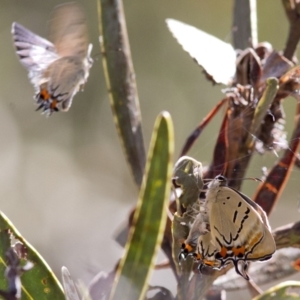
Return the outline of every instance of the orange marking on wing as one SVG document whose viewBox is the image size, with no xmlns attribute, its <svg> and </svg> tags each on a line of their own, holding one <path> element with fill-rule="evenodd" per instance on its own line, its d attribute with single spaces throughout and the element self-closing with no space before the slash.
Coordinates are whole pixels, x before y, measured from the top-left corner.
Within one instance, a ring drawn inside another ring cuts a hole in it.
<svg viewBox="0 0 300 300">
<path fill-rule="evenodd" d="M 202 262 L 206 265 L 210 266 L 214 266 L 215 265 L 215 261 L 205 260 Z"/>
<path fill-rule="evenodd" d="M 282 167 L 283 168 L 288 168 L 289 166 L 290 165 L 283 163 L 285 162 L 280 161 L 278 164 L 278 166 Z"/>
<path fill-rule="evenodd" d="M 296 269 L 294 270 L 300 271 L 300 259 L 295 260 L 292 264 L 292 266 Z"/>
<path fill-rule="evenodd" d="M 193 251 L 193 247 L 189 244 L 184 244 L 184 247 L 183 248 L 189 253 Z"/>
<path fill-rule="evenodd" d="M 194 253 L 194 258 L 197 260 L 202 260 L 203 258 L 201 254 L 199 253 Z"/>
<path fill-rule="evenodd" d="M 265 186 L 267 189 L 276 194 L 278 191 L 278 189 L 273 185 L 269 183 L 266 183 Z"/>
<path fill-rule="evenodd" d="M 235 256 L 239 256 L 239 254 L 240 254 L 244 255 L 245 253 L 245 248 L 243 245 L 242 247 L 234 248 L 232 248 L 232 251 Z"/>
<path fill-rule="evenodd" d="M 44 100 L 46 101 L 50 99 L 51 97 L 51 96 L 46 89 L 41 89 L 40 93 L 40 97 Z"/>
<path fill-rule="evenodd" d="M 55 99 L 54 98 L 50 105 L 51 110 L 52 109 L 55 109 L 57 107 L 58 101 Z"/>
<path fill-rule="evenodd" d="M 253 239 L 249 241 L 249 244 L 251 250 L 252 248 L 252 247 L 260 241 L 262 237 L 262 233 L 259 232 L 257 235 L 255 235 Z"/>
<path fill-rule="evenodd" d="M 224 259 L 227 255 L 227 248 L 223 246 L 222 247 L 219 253 Z"/>
</svg>

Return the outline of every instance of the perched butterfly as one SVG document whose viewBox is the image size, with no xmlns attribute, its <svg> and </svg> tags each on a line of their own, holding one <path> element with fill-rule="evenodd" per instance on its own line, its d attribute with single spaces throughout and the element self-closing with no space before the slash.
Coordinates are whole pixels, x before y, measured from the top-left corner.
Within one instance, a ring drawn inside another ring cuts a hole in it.
<svg viewBox="0 0 300 300">
<path fill-rule="evenodd" d="M 198 240 L 201 236 L 205 235 L 208 231 L 207 226 L 208 222 L 207 215 L 205 212 L 200 212 L 196 217 L 190 229 L 189 234 L 187 238 L 183 244 L 181 246 L 181 250 L 178 257 L 179 263 L 182 259 L 186 259 L 188 255 L 194 255 L 196 252 Z"/>
<path fill-rule="evenodd" d="M 216 83 L 220 83 L 227 85 L 231 83 L 236 71 L 236 53 L 232 46 L 213 36 L 192 26 L 173 19 L 167 19 L 166 22 L 169 29 L 183 49 L 189 53 L 191 57 L 195 59 L 198 64 L 201 65 L 212 81 Z"/>
<path fill-rule="evenodd" d="M 246 273 L 247 263 L 250 261 L 263 261 L 271 258 L 276 249 L 275 241 L 274 241 L 266 214 L 259 205 L 254 202 L 245 195 L 238 191 L 227 186 L 227 181 L 224 176 L 220 175 L 209 183 L 206 195 L 206 205 L 208 213 L 210 226 L 210 232 L 212 240 L 212 244 L 216 247 L 217 251 L 215 255 L 216 259 L 221 262 L 221 267 L 231 261 L 234 265 L 237 273 L 246 279 L 250 279 Z M 243 267 L 242 274 L 238 267 L 241 261 Z M 204 249 L 210 247 L 209 242 L 204 243 Z"/>
<path fill-rule="evenodd" d="M 205 233 L 207 234 L 201 235 L 199 236 L 197 244 L 197 248 L 196 252 L 193 253 L 194 258 L 200 263 L 199 267 L 200 271 L 204 265 L 208 266 L 214 269 L 219 269 L 225 265 L 226 265 L 226 261 L 222 261 L 222 259 L 219 259 L 219 247 L 214 244 L 214 240 L 210 232 Z"/>
<path fill-rule="evenodd" d="M 50 31 L 49 38 L 51 42 L 35 34 L 16 22 L 12 24 L 12 33 L 16 52 L 22 65 L 28 70 L 30 80 L 34 86 L 36 93 L 35 98 L 38 105 L 37 110 L 42 109 L 45 114 L 50 115 L 55 111 L 68 111 L 72 103 L 72 99 L 78 91 L 82 89 L 89 75 L 89 69 L 91 68 L 93 61 L 90 56 L 92 48 L 92 44 L 88 44 L 87 33 L 87 28 L 84 15 L 81 8 L 77 5 L 73 3 L 69 3 L 57 7 L 50 22 Z"/>
</svg>

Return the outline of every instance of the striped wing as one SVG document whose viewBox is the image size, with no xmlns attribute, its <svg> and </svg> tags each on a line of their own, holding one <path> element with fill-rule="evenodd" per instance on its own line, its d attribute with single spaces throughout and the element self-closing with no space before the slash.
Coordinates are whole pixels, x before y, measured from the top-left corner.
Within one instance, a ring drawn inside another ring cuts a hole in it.
<svg viewBox="0 0 300 300">
<path fill-rule="evenodd" d="M 49 79 L 46 83 L 41 86 L 41 90 L 46 90 L 50 97 L 56 101 L 58 110 L 68 111 L 72 103 L 72 100 L 74 96 L 79 90 L 81 86 L 86 82 L 84 77 L 85 73 L 83 68 L 82 61 L 77 57 L 64 57 L 59 59 L 49 66 L 44 75 Z"/>
<path fill-rule="evenodd" d="M 271 234 L 268 224 L 262 217 L 263 212 L 261 208 L 257 208 L 257 204 L 244 195 L 228 187 L 220 187 L 216 197 L 216 201 L 211 205 L 210 216 L 210 223 L 212 235 L 216 239 L 220 246 L 225 247 L 228 251 L 227 255 L 231 255 L 239 258 L 243 258 L 251 260 L 261 260 L 270 258 L 276 249 L 274 240 Z"/>
<path fill-rule="evenodd" d="M 42 109 L 47 115 L 51 115 L 52 112 L 61 110 L 65 111 L 69 110 L 74 96 L 84 85 L 89 75 L 89 70 L 92 65 L 92 60 L 89 56 L 93 45 L 88 45 L 87 30 L 84 14 L 80 6 L 74 3 L 62 4 L 56 8 L 50 21 L 50 39 L 53 43 L 33 33 L 18 23 L 13 23 L 12 32 L 16 51 L 22 64 L 26 67 L 29 72 L 29 76 L 36 90 L 36 101 L 39 106 L 38 109 Z"/>
<path fill-rule="evenodd" d="M 16 22 L 12 23 L 12 32 L 14 45 L 16 49 L 16 52 L 22 65 L 30 72 L 30 76 L 31 78 L 36 74 L 41 72 L 45 69 L 54 61 L 58 58 L 55 48 L 53 44 L 47 40 L 35 34 L 23 26 Z"/>
<path fill-rule="evenodd" d="M 221 268 L 223 264 L 221 260 L 217 259 L 216 256 L 219 252 L 220 248 L 219 245 L 215 245 L 214 243 L 214 239 L 210 231 L 205 234 L 200 236 L 198 240 L 197 249 L 197 259 L 201 261 L 202 263 L 203 264 L 209 266 L 213 268 Z"/>
</svg>

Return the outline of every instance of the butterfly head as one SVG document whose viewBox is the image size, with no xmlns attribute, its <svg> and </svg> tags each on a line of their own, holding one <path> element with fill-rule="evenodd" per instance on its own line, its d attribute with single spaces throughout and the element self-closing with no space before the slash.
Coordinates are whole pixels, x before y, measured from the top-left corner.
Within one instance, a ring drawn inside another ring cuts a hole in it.
<svg viewBox="0 0 300 300">
<path fill-rule="evenodd" d="M 93 46 L 92 44 L 89 44 L 87 52 L 87 54 L 86 58 L 83 63 L 84 63 L 85 73 L 85 79 L 86 81 L 89 75 L 89 70 L 92 66 L 94 61 L 91 56 L 91 53 Z"/>
<path fill-rule="evenodd" d="M 214 180 L 218 182 L 220 186 L 227 186 L 227 179 L 226 177 L 222 175 L 217 175 L 219 176 L 216 176 Z"/>
<path fill-rule="evenodd" d="M 219 175 L 217 176 L 212 180 L 211 181 L 208 185 L 208 190 L 213 191 L 217 191 L 218 188 L 222 187 L 227 186 L 227 179 L 226 177 L 222 175 Z"/>
</svg>

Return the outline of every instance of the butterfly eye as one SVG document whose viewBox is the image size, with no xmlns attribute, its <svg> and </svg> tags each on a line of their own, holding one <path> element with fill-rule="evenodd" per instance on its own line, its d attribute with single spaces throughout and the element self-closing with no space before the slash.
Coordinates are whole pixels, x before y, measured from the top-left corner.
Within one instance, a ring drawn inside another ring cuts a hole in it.
<svg viewBox="0 0 300 300">
<path fill-rule="evenodd" d="M 215 179 L 221 183 L 227 183 L 227 179 L 222 175 L 218 175 Z"/>
</svg>

